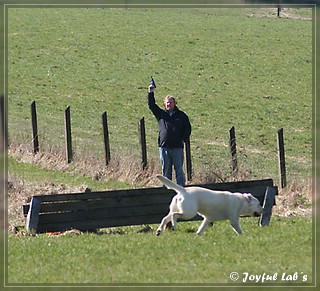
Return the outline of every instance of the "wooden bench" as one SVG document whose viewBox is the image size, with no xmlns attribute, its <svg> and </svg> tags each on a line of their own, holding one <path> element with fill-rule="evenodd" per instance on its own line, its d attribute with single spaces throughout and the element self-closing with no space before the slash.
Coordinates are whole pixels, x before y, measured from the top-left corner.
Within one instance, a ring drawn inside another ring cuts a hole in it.
<svg viewBox="0 0 320 291">
<path fill-rule="evenodd" d="M 47 195 L 37 195 L 32 197 L 30 204 L 23 205 L 23 213 L 26 219 L 26 227 L 29 232 L 36 233 L 63 231 L 73 229 L 77 229 L 83 231 L 94 231 L 99 228 L 160 223 L 162 218 L 168 213 L 170 203 L 172 198 L 176 193 L 172 190 L 167 189 L 163 187 L 157 187 L 153 188 L 148 188 L 94 192 Z M 260 226 L 268 225 L 271 217 L 272 208 L 275 203 L 275 197 L 278 193 L 277 187 L 273 185 L 273 179 L 267 179 L 265 180 L 258 180 L 222 183 L 195 185 L 210 189 L 219 190 L 226 190 L 234 192 L 247 193 L 251 193 L 258 199 L 265 210 L 264 215 L 260 216 Z M 198 220 L 203 218 L 197 216 L 192 220 Z"/>
</svg>

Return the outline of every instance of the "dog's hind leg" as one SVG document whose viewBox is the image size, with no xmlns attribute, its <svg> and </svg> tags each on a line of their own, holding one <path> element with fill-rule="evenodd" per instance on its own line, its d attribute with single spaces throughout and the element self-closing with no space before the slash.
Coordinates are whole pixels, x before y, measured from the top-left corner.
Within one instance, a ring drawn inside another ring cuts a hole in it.
<svg viewBox="0 0 320 291">
<path fill-rule="evenodd" d="M 183 213 L 178 212 L 174 212 L 174 214 L 173 212 L 171 218 L 172 226 L 172 230 L 176 231 L 177 219 L 183 217 Z"/>
<path fill-rule="evenodd" d="M 210 220 L 205 217 L 204 218 L 196 233 L 196 234 L 200 235 L 204 230 L 211 222 L 211 220 Z"/>
</svg>

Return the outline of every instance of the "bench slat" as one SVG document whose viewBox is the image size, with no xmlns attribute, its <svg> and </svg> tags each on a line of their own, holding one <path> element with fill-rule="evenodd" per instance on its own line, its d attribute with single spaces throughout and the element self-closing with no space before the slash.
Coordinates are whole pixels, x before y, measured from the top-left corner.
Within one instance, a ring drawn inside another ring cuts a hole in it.
<svg viewBox="0 0 320 291">
<path fill-rule="evenodd" d="M 108 218 L 118 218 L 127 217 L 127 220 L 130 220 L 134 216 L 154 214 L 160 214 L 164 216 L 169 210 L 169 204 L 159 204 L 157 205 L 149 205 L 148 207 L 142 206 L 123 206 L 115 207 L 107 209 L 104 208 L 96 209 L 93 211 L 89 210 L 89 211 L 84 210 L 65 212 L 59 213 L 55 213 L 39 214 L 39 221 L 38 225 L 49 223 L 56 221 L 77 221 L 94 220 L 98 220 Z"/>
<path fill-rule="evenodd" d="M 128 217 L 114 217 L 102 219 L 98 221 L 94 220 L 79 221 L 71 222 L 73 223 L 62 221 L 64 222 L 54 222 L 46 224 L 42 224 L 38 226 L 38 233 L 48 232 L 61 231 L 73 229 L 78 229 L 82 231 L 95 230 L 99 228 L 117 227 L 122 226 L 127 226 L 149 224 L 159 224 L 163 218 L 163 214 L 159 214 L 153 213 L 155 214 L 148 214 L 135 216 L 128 219 Z M 203 219 L 198 215 L 190 221 L 201 220 Z"/>
<path fill-rule="evenodd" d="M 120 199 L 112 198 L 82 201 L 72 201 L 57 203 L 50 203 L 42 204 L 40 208 L 40 213 L 57 212 L 62 212 L 78 210 L 83 210 L 92 211 L 103 208 L 107 211 L 108 209 L 113 208 L 122 207 L 123 205 L 127 205 L 132 207 L 139 206 L 149 207 L 151 205 L 165 204 L 169 205 L 173 195 L 148 195 L 150 196 L 134 197 L 120 197 Z"/>
<path fill-rule="evenodd" d="M 153 188 L 144 188 L 134 189 L 116 190 L 102 191 L 87 193 L 76 193 L 64 194 L 42 195 L 38 195 L 34 196 L 41 202 L 60 201 L 77 200 L 81 199 L 84 200 L 92 198 L 93 194 L 96 198 L 133 196 L 134 195 L 158 194 L 175 193 L 174 191 L 163 187 L 155 187 Z M 239 191 L 239 189 L 248 188 L 248 189 L 257 186 L 273 186 L 273 179 L 267 179 L 263 180 L 241 181 L 234 182 L 222 183 L 217 183 L 197 185 L 190 185 L 186 187 L 197 186 L 206 188 L 214 190 Z"/>
</svg>

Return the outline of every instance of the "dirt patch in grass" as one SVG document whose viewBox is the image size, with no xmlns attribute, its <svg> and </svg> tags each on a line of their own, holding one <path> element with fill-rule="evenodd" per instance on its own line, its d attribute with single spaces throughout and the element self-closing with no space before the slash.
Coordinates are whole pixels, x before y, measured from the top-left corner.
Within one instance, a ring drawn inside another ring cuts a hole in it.
<svg viewBox="0 0 320 291">
<path fill-rule="evenodd" d="M 306 17 L 299 13 L 300 9 L 296 8 L 281 8 L 279 16 L 281 18 L 289 19 L 302 20 L 310 20 L 311 22 L 312 18 L 310 17 Z M 278 12 L 278 8 L 262 8 L 258 9 L 255 9 L 249 13 L 246 15 L 250 17 L 265 18 L 277 18 Z"/>
</svg>

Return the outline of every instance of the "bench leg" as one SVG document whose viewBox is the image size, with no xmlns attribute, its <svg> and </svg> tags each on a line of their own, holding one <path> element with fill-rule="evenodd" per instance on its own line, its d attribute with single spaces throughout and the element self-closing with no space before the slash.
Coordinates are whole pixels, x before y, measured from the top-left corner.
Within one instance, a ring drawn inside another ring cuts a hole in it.
<svg viewBox="0 0 320 291">
<path fill-rule="evenodd" d="M 260 217 L 259 222 L 259 226 L 265 226 L 269 225 L 271 218 L 272 212 L 272 208 L 274 204 L 275 200 L 275 196 L 277 193 L 277 187 L 267 187 L 264 198 L 263 208 L 264 210 L 263 214 Z"/>
<path fill-rule="evenodd" d="M 33 197 L 31 201 L 27 217 L 26 224 L 26 228 L 28 232 L 33 233 L 33 234 L 37 232 L 37 230 L 39 219 L 40 204 L 39 200 Z"/>
</svg>

